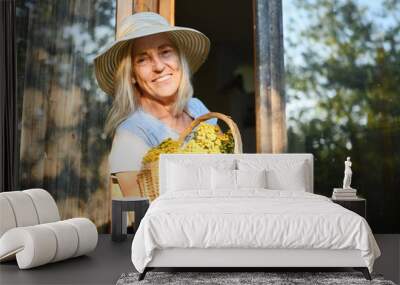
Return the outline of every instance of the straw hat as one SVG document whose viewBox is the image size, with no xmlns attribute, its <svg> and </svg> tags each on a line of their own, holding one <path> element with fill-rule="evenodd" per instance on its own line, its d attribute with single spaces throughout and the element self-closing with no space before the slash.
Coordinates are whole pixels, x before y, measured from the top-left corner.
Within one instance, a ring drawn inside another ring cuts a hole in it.
<svg viewBox="0 0 400 285">
<path fill-rule="evenodd" d="M 106 46 L 94 59 L 95 71 L 96 77 L 100 88 L 110 95 L 114 94 L 114 76 L 119 64 L 124 49 L 131 40 L 141 37 L 165 32 L 169 35 L 171 39 L 186 56 L 192 74 L 195 73 L 205 60 L 209 52 L 210 42 L 208 38 L 199 31 L 189 28 L 175 26 L 171 26 L 166 19 L 158 14 L 150 12 L 140 12 L 127 17 L 121 22 L 121 26 L 115 41 Z"/>
</svg>

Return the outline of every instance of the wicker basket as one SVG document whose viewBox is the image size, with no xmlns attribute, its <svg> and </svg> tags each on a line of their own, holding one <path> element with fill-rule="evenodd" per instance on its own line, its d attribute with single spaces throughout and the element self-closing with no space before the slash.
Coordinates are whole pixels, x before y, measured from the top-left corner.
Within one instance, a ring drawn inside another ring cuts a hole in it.
<svg viewBox="0 0 400 285">
<path fill-rule="evenodd" d="M 159 196 L 159 160 L 153 162 L 144 164 L 143 165 L 141 170 L 137 176 L 137 180 L 142 197 L 148 197 L 150 201 L 152 201 Z M 180 136 L 178 140 L 180 142 L 180 146 L 182 146 L 187 136 L 191 133 L 194 128 L 202 122 L 208 120 L 212 118 L 217 118 L 223 121 L 227 124 L 231 131 L 233 136 L 234 142 L 234 153 L 242 153 L 242 142 L 240 132 L 237 126 L 234 122 L 230 117 L 220 113 L 214 112 L 210 112 L 195 119 L 188 128 L 183 131 Z"/>
</svg>

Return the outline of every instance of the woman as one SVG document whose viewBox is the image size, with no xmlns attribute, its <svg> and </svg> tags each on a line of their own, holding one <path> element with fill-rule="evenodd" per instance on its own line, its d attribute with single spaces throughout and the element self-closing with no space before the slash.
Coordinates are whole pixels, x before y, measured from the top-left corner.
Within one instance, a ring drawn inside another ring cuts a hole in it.
<svg viewBox="0 0 400 285">
<path fill-rule="evenodd" d="M 195 72 L 205 60 L 208 54 L 210 44 L 208 38 L 198 31 L 188 28 L 170 26 L 168 22 L 158 14 L 149 12 L 143 12 L 129 16 L 123 21 L 116 41 L 102 51 L 95 59 L 96 76 L 100 87 L 107 93 L 114 96 L 114 101 L 107 120 L 105 129 L 107 133 L 114 136 L 112 147 L 109 158 L 110 172 L 116 174 L 123 196 L 138 196 L 139 192 L 136 180 L 136 176 L 141 167 L 141 160 L 149 148 L 159 145 L 162 141 L 169 137 L 177 139 L 182 131 L 197 117 L 209 112 L 202 102 L 196 98 L 192 98 L 193 90 L 189 77 Z M 215 124 L 217 120 L 213 120 L 209 123 Z"/>
</svg>

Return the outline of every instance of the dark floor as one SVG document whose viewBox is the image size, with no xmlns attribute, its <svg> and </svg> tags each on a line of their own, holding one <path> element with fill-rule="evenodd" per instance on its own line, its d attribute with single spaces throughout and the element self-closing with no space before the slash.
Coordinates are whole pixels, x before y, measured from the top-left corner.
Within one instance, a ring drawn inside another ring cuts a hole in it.
<svg viewBox="0 0 400 285">
<path fill-rule="evenodd" d="M 132 237 L 123 242 L 112 242 L 110 235 L 99 235 L 99 240 L 96 250 L 86 256 L 83 256 L 27 270 L 19 270 L 16 261 L 0 264 L 0 285 L 17 284 L 115 284 L 122 273 L 134 271 L 130 256 Z"/>
<path fill-rule="evenodd" d="M 128 238 L 125 242 L 118 243 L 112 242 L 109 235 L 100 235 L 98 245 L 95 251 L 88 255 L 28 270 L 19 270 L 15 262 L 11 262 L 0 264 L 0 285 L 13 284 L 115 284 L 121 274 L 125 272 L 132 272 L 134 269 L 130 259 L 130 249 L 132 237 Z M 383 274 L 385 278 L 393 281 L 398 284 L 400 280 L 400 235 L 375 235 L 376 239 L 382 251 L 382 256 L 375 262 L 374 272 Z"/>
<path fill-rule="evenodd" d="M 385 279 L 391 280 L 397 284 L 400 284 L 400 234 L 376 234 L 375 237 L 381 251 L 381 257 L 377 259 L 374 265 L 374 272 L 376 272 L 384 275 Z"/>
</svg>

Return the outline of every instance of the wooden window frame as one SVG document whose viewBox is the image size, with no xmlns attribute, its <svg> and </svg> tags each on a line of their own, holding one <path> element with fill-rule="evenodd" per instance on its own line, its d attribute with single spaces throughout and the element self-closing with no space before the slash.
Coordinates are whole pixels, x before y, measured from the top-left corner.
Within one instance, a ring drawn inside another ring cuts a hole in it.
<svg viewBox="0 0 400 285">
<path fill-rule="evenodd" d="M 121 23 L 124 18 L 137 12 L 142 12 L 149 11 L 158 13 L 169 21 L 173 26 L 175 22 L 175 0 L 116 0 L 116 34 L 117 34 Z"/>
<path fill-rule="evenodd" d="M 284 58 L 283 35 L 282 4 L 282 0 L 253 0 L 254 46 L 255 89 L 256 103 L 256 147 L 257 153 L 279 153 L 286 152 L 287 148 L 287 137 L 285 107 L 284 84 Z"/>
</svg>

